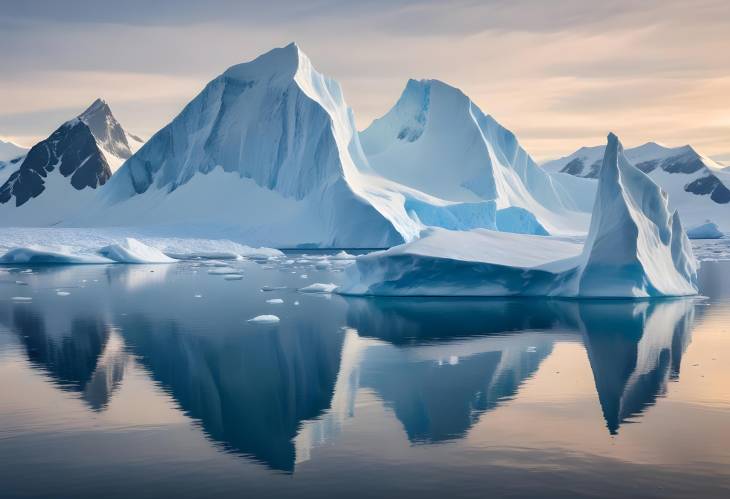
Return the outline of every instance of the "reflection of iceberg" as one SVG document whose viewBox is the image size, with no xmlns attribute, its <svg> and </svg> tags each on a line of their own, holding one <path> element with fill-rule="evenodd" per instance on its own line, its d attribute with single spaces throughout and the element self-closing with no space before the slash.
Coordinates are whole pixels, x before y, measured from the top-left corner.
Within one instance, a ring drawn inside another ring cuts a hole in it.
<svg viewBox="0 0 730 499">
<path fill-rule="evenodd" d="M 644 302 L 627 307 L 625 303 L 585 303 L 580 305 L 580 316 L 582 320 L 586 346 L 594 376 L 597 390 L 602 409 L 609 431 L 614 435 L 622 423 L 640 414 L 659 397 L 665 394 L 668 380 L 678 378 L 681 357 L 689 341 L 694 315 L 694 302 L 687 300 L 663 302 Z"/>
<path fill-rule="evenodd" d="M 123 342 L 116 332 L 100 319 L 92 316 L 80 316 L 72 318 L 69 323 L 59 316 L 53 321 L 46 320 L 31 304 L 13 309 L 10 326 L 24 345 L 29 361 L 43 370 L 62 389 L 80 393 L 92 409 L 99 410 L 105 408 L 123 376 L 127 358 Z"/>
<path fill-rule="evenodd" d="M 198 421 L 207 435 L 231 452 L 248 455 L 272 468 L 287 471 L 293 470 L 296 458 L 294 439 L 303 420 L 315 418 L 329 407 L 337 378 L 343 341 L 343 332 L 322 333 L 319 327 L 300 324 L 296 329 L 288 329 L 284 324 L 275 330 L 250 331 L 245 334 L 228 335 L 221 330 L 205 335 L 191 334 L 175 322 L 166 321 L 152 322 L 141 316 L 129 316 L 121 320 L 126 340 L 154 379 L 173 396 L 185 413 Z"/>
<path fill-rule="evenodd" d="M 614 433 L 622 421 L 641 412 L 666 390 L 667 380 L 678 375 L 681 356 L 689 341 L 694 314 L 694 300 L 677 300 L 657 302 L 607 301 L 574 302 L 570 301 L 526 300 L 373 299 L 349 298 L 348 323 L 361 334 L 390 342 L 372 342 L 364 349 L 357 379 L 361 387 L 372 388 L 396 414 L 412 441 L 429 442 L 461 437 L 484 412 L 497 408 L 501 402 L 514 396 L 523 382 L 535 373 L 541 362 L 551 353 L 554 342 L 569 340 L 583 333 L 599 397 L 609 429 Z"/>
</svg>

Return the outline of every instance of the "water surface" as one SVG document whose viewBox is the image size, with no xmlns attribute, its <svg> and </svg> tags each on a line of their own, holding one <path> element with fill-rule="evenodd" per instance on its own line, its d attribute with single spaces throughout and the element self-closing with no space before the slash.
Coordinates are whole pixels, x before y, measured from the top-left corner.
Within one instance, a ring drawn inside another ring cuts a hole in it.
<svg viewBox="0 0 730 499">
<path fill-rule="evenodd" d="M 570 497 L 728 497 L 730 488 L 730 262 L 703 262 L 701 273 L 703 299 L 578 301 L 531 299 L 378 299 L 302 294 L 296 289 L 313 282 L 337 282 L 342 273 L 295 254 L 289 262 L 229 262 L 244 278 L 230 281 L 202 261 L 159 266 L 142 265 L 7 267 L 0 271 L 0 488 L 2 497 L 338 497 L 443 497 Z M 246 321 L 260 314 L 275 314 L 281 318 L 277 325 L 255 325 Z M 287 287 L 264 293 L 262 286 Z"/>
</svg>

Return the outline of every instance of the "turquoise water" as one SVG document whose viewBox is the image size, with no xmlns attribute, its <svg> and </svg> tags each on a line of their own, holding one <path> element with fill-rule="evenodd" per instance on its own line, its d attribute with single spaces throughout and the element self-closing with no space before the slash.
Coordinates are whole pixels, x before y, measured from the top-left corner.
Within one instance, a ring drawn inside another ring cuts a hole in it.
<svg viewBox="0 0 730 499">
<path fill-rule="evenodd" d="M 704 262 L 701 270 L 702 298 L 642 302 L 517 299 L 370 299 L 298 293 L 297 288 L 316 282 L 337 282 L 343 274 L 294 255 L 291 262 L 229 262 L 244 278 L 230 281 L 202 261 L 162 266 L 125 265 L 4 268 L 0 278 L 0 496 L 72 498 L 127 497 L 485 497 L 727 497 L 730 492 L 730 262 Z M 281 322 L 271 325 L 248 323 L 248 318 L 275 313 Z M 286 288 L 261 292 L 263 286 Z"/>
</svg>

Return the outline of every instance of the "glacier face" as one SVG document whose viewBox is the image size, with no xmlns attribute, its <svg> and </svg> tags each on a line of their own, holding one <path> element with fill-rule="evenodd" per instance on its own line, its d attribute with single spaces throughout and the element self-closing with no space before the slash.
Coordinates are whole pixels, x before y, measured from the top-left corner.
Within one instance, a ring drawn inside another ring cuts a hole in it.
<svg viewBox="0 0 730 499">
<path fill-rule="evenodd" d="M 689 226 L 697 226 L 709 219 L 720 226 L 723 231 L 730 231 L 730 173 L 713 160 L 701 154 L 689 145 L 671 148 L 653 142 L 649 142 L 640 146 L 625 150 L 626 158 L 639 169 L 650 176 L 668 195 L 671 207 L 678 209 L 683 221 Z M 605 146 L 582 147 L 568 156 L 544 163 L 542 166 L 546 171 L 590 179 L 595 183 L 599 174 Z"/>
<path fill-rule="evenodd" d="M 472 202 L 494 201 L 497 210 L 507 210 L 502 213 L 503 226 L 518 232 L 527 232 L 534 228 L 540 234 L 547 232 L 557 234 L 576 233 L 587 229 L 589 219 L 585 203 L 573 198 L 580 196 L 581 183 L 560 182 L 538 167 L 513 134 L 490 116 L 483 113 L 476 104 L 458 89 L 437 80 L 410 80 L 396 104 L 386 115 L 376 120 L 360 134 L 363 149 L 372 168 L 384 177 L 442 199 L 458 202 Z M 525 224 L 526 218 L 534 219 Z"/>
<path fill-rule="evenodd" d="M 433 228 L 419 240 L 384 251 L 359 257 L 356 265 L 349 270 L 348 281 L 339 291 L 344 294 L 432 296 L 547 296 L 612 298 L 629 297 L 679 296 L 697 294 L 696 264 L 689 242 L 676 212 L 670 212 L 666 195 L 648 176 L 629 163 L 616 136 L 611 133 L 604 156 L 588 237 L 583 247 L 573 239 L 507 233 L 484 230 L 456 232 Z"/>
<path fill-rule="evenodd" d="M 131 155 L 125 132 L 113 116 L 108 105 L 98 98 L 93 104 L 77 117 L 63 124 L 46 139 L 33 146 L 24 157 L 10 161 L 5 167 L 8 171 L 1 177 L 5 180 L 0 187 L 0 224 L 7 226 L 37 225 L 41 226 L 55 224 L 78 209 L 92 197 L 92 192 L 106 183 L 118 165 Z"/>
</svg>

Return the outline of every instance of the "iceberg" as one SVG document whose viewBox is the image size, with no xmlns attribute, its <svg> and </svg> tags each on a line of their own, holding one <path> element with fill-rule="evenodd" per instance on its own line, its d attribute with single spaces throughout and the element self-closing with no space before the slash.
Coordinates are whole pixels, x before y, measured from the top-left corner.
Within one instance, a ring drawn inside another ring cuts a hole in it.
<svg viewBox="0 0 730 499">
<path fill-rule="evenodd" d="M 534 296 L 616 298 L 639 298 L 692 295 L 697 293 L 696 261 L 677 212 L 670 212 L 666 195 L 647 175 L 629 163 L 616 136 L 610 133 L 602 164 L 588 236 L 583 246 L 573 238 L 497 232 L 484 229 L 459 232 L 436 228 L 429 229 L 416 241 L 358 257 L 355 265 L 348 270 L 346 283 L 336 290 L 343 294 L 366 295 L 445 296 Z"/>
<path fill-rule="evenodd" d="M 280 322 L 279 316 L 274 315 L 260 315 L 255 317 L 248 320 L 247 322 L 258 324 L 276 324 Z"/>
<path fill-rule="evenodd" d="M 709 220 L 708 219 L 705 223 L 691 228 L 687 230 L 687 234 L 690 239 L 719 239 L 724 237 L 724 233 L 721 232 L 717 224 Z"/>
<path fill-rule="evenodd" d="M 142 264 L 173 263 L 178 261 L 169 257 L 157 249 L 132 238 L 126 238 L 123 242 L 110 244 L 95 250 L 88 247 L 74 247 L 59 245 L 49 246 L 31 245 L 27 247 L 20 247 L 12 248 L 0 257 L 0 264 L 61 265 L 86 264 L 100 264 L 121 263 Z"/>
</svg>

